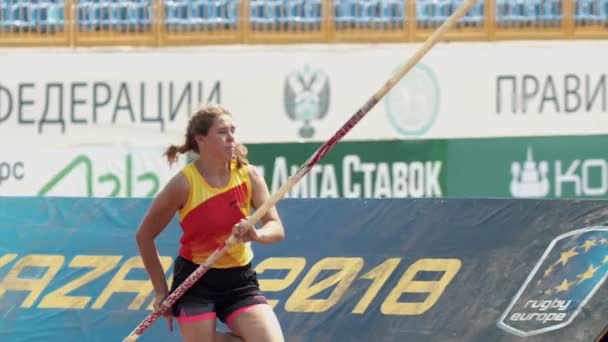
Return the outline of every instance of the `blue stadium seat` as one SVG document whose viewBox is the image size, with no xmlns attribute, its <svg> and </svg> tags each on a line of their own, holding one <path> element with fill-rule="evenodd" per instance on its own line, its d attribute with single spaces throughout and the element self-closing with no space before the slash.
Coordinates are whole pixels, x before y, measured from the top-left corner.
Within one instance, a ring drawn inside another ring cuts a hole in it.
<svg viewBox="0 0 608 342">
<path fill-rule="evenodd" d="M 0 29 L 3 30 L 10 29 L 12 25 L 12 21 L 10 9 L 10 6 L 8 2 L 4 0 L 3 0 L 1 1 L 0 2 Z"/>
<path fill-rule="evenodd" d="M 250 0 L 250 22 L 254 24 L 269 24 L 278 23 L 281 17 L 282 0 Z"/>
<path fill-rule="evenodd" d="M 152 6 L 153 0 L 77 0 L 76 5 L 76 20 L 80 28 L 86 30 L 95 30 L 112 27 L 127 30 L 131 27 L 151 27 L 154 16 Z M 234 26 L 238 24 L 239 0 L 162 0 L 165 7 L 165 21 L 168 26 L 222 25 Z M 0 29 L 6 30 L 39 29 L 63 29 L 65 0 L 0 0 Z M 320 25 L 323 19 L 322 6 L 323 0 L 250 0 L 250 20 L 252 24 L 265 25 L 300 23 Z M 346 23 L 354 25 L 391 24 L 403 24 L 406 17 L 405 0 L 333 0 L 334 19 L 337 24 Z M 552 22 L 559 23 L 562 19 L 562 5 L 564 0 L 496 0 L 496 21 L 498 25 L 529 24 Z M 435 27 L 442 23 L 461 5 L 464 0 L 415 0 L 417 24 L 424 26 Z M 608 25 L 608 0 L 574 0 L 574 13 L 577 24 L 591 23 Z M 484 0 L 480 0 L 458 23 L 478 25 L 483 24 L 485 16 Z"/>
<path fill-rule="evenodd" d="M 336 23 L 346 23 L 367 25 L 374 23 L 403 23 L 406 11 L 405 12 L 404 1 L 400 0 L 334 0 L 334 19 Z"/>
<path fill-rule="evenodd" d="M 318 24 L 322 23 L 322 0 L 250 0 L 250 20 L 253 25 L 268 25 L 282 23 L 295 23 Z"/>
<path fill-rule="evenodd" d="M 146 28 L 152 24 L 153 16 L 151 0 L 79 0 L 77 6 L 77 19 L 81 29 L 95 30 L 101 28 L 116 28 L 128 31 L 130 27 Z"/>
<path fill-rule="evenodd" d="M 64 21 L 64 12 L 65 2 L 61 0 L 41 0 L 39 1 L 32 1 L 29 5 L 29 22 L 28 26 L 44 32 L 51 31 L 60 31 L 63 29 Z"/>
<path fill-rule="evenodd" d="M 214 6 L 213 2 L 209 1 L 201 0 L 191 0 L 189 6 L 188 10 L 190 11 L 190 22 L 193 24 L 209 24 L 214 22 L 212 21 L 216 18 L 216 14 L 214 10 Z"/>
<path fill-rule="evenodd" d="M 496 22 L 500 24 L 503 23 L 509 23 L 522 22 L 526 21 L 531 13 L 533 13 L 533 6 L 530 6 L 530 2 L 519 1 L 515 0 L 496 0 Z"/>
<path fill-rule="evenodd" d="M 608 24 L 608 0 L 577 0 L 575 4 L 574 15 L 574 19 L 578 22 L 582 21 L 591 22 L 603 22 Z"/>
<path fill-rule="evenodd" d="M 496 21 L 498 25 L 505 24 L 526 23 L 526 24 L 552 21 L 557 22 L 562 20 L 562 4 L 561 0 L 496 0 Z"/>
<path fill-rule="evenodd" d="M 52 0 L 42 0 L 42 1 L 30 4 L 30 18 L 35 26 L 48 26 L 63 25 L 64 19 L 64 1 Z"/>
<path fill-rule="evenodd" d="M 279 18 L 279 21 L 285 23 L 297 23 L 316 24 L 320 24 L 322 20 L 322 4 L 321 0 L 293 0 L 291 1 L 284 1 L 283 6 L 283 12 Z"/>
<path fill-rule="evenodd" d="M 30 8 L 29 3 L 18 1 L 16 2 L 9 2 L 8 6 L 8 10 L 13 30 L 14 29 L 20 29 L 29 28 L 31 25 L 29 19 L 29 10 Z"/>
<path fill-rule="evenodd" d="M 356 7 L 358 2 L 350 0 L 334 0 L 334 20 L 339 23 L 344 22 L 355 22 L 358 11 Z"/>
<path fill-rule="evenodd" d="M 220 24 L 229 26 L 238 24 L 238 0 L 169 0 L 165 2 L 166 13 L 165 16 L 165 21 L 168 26 L 208 25 L 213 25 Z"/>
<path fill-rule="evenodd" d="M 165 2 L 165 23 L 170 26 L 183 24 L 187 24 L 188 15 L 189 7 L 189 1 L 185 0 L 169 0 Z"/>
<path fill-rule="evenodd" d="M 146 1 L 132 1 L 130 4 L 129 11 L 131 20 L 137 22 L 141 26 L 147 27 L 151 26 L 153 22 L 154 14 L 152 7 L 152 1 L 148 0 Z"/>
<path fill-rule="evenodd" d="M 545 21 L 561 21 L 563 17 L 562 14 L 562 0 L 543 0 L 539 3 L 535 3 L 535 8 L 537 15 L 538 19 Z"/>
<path fill-rule="evenodd" d="M 465 0 L 416 0 L 416 18 L 418 23 L 424 26 L 430 26 L 434 27 L 440 25 L 450 17 L 462 4 Z M 483 23 L 485 16 L 485 4 L 484 0 L 480 0 L 475 4 L 473 5 L 470 11 L 465 14 L 459 21 L 459 23 L 472 24 L 479 24 Z"/>
<path fill-rule="evenodd" d="M 92 2 L 84 1 L 79 1 L 77 5 L 76 15 L 76 19 L 81 29 L 84 27 L 95 27 L 99 25 L 99 18 L 95 11 L 95 9 Z"/>
<path fill-rule="evenodd" d="M 218 1 L 214 1 L 215 5 L 215 10 L 217 14 L 217 17 L 220 23 L 230 26 L 237 26 L 239 19 L 239 10 L 238 12 L 239 4 L 239 0 L 220 0 Z"/>
</svg>

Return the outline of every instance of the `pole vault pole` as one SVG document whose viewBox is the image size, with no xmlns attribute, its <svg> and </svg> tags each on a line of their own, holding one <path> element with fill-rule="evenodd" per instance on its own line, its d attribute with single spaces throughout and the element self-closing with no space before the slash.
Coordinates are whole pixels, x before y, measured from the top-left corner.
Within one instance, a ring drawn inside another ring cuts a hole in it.
<svg viewBox="0 0 608 342">
<path fill-rule="evenodd" d="M 348 121 L 303 164 L 294 175 L 288 178 L 287 182 L 283 185 L 248 218 L 246 224 L 253 225 L 289 191 L 303 177 L 382 99 L 424 56 L 456 23 L 462 17 L 466 14 L 477 0 L 467 0 L 439 27 L 430 35 L 412 57 L 370 98 L 366 101 L 362 107 L 355 112 Z M 170 309 L 175 302 L 232 246 L 236 243 L 235 236 L 229 236 L 224 245 L 217 249 L 177 288 L 162 303 L 160 309 L 151 313 L 125 338 L 122 342 L 133 342 L 143 334 L 166 310 Z"/>
</svg>

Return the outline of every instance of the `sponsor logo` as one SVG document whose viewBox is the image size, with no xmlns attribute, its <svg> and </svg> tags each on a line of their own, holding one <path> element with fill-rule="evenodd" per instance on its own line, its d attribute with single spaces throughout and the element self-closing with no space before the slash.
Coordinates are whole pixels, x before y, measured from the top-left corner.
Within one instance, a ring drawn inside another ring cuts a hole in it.
<svg viewBox="0 0 608 342">
<path fill-rule="evenodd" d="M 362 160 L 360 156 L 353 154 L 347 154 L 334 163 L 321 163 L 314 166 L 309 173 L 304 176 L 292 190 L 286 193 L 284 197 L 295 198 L 402 198 L 442 197 L 444 192 L 441 181 L 444 170 L 442 160 L 367 162 Z M 299 168 L 299 164 L 291 163 L 286 156 L 276 156 L 272 165 L 256 165 L 258 172 L 267 179 L 271 193 L 275 192 L 288 181 L 288 178 L 296 174 Z"/>
<path fill-rule="evenodd" d="M 509 185 L 511 196 L 518 198 L 534 198 L 555 197 L 559 198 L 566 197 L 574 198 L 583 197 L 606 197 L 608 193 L 608 160 L 601 158 L 574 159 L 540 160 L 534 156 L 533 148 L 528 145 L 526 159 L 512 162 L 511 167 L 511 180 Z"/>
<path fill-rule="evenodd" d="M 406 136 L 415 136 L 424 134 L 432 127 L 438 114 L 440 106 L 440 90 L 439 83 L 433 71 L 428 67 L 423 64 L 418 64 L 413 68 L 396 84 L 386 96 L 385 107 L 385 111 L 390 123 L 399 134 Z"/>
<path fill-rule="evenodd" d="M 84 154 L 80 154 L 73 159 L 46 183 L 42 187 L 37 193 L 37 196 L 42 196 L 65 195 L 68 193 L 72 193 L 71 189 L 76 185 L 79 193 L 85 192 L 81 196 L 92 197 L 142 197 L 152 197 L 159 192 L 161 181 L 158 174 L 152 171 L 146 171 L 135 174 L 133 162 L 133 157 L 130 153 L 125 157 L 124 174 L 120 174 L 115 172 L 99 173 L 99 171 L 104 171 L 108 168 L 95 168 L 93 160 L 88 156 Z M 136 189 L 140 194 L 136 194 Z"/>
<path fill-rule="evenodd" d="M 524 337 L 535 335 L 562 328 L 570 324 L 603 283 L 608 275 L 608 226 L 599 226 L 576 230 L 559 236 L 552 241 L 507 308 L 498 321 L 498 327 L 510 333 Z"/>
<path fill-rule="evenodd" d="M 510 191 L 512 196 L 520 198 L 525 197 L 535 198 L 548 196 L 550 189 L 550 181 L 548 175 L 548 165 L 547 161 L 536 162 L 533 157 L 533 150 L 528 146 L 527 155 L 527 159 L 521 163 L 516 161 L 511 164 L 511 174 Z"/>
</svg>

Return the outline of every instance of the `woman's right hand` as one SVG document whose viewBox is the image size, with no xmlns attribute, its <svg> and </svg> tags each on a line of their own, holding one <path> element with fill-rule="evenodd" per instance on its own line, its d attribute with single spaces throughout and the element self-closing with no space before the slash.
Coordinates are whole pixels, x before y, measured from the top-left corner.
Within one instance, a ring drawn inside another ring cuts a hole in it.
<svg viewBox="0 0 608 342">
<path fill-rule="evenodd" d="M 168 293 L 157 293 L 154 300 L 153 307 L 155 311 L 159 311 L 163 302 L 168 295 Z M 173 316 L 170 308 L 166 310 L 161 314 L 167 319 L 167 320 L 169 328 L 169 331 L 173 332 Z"/>
</svg>

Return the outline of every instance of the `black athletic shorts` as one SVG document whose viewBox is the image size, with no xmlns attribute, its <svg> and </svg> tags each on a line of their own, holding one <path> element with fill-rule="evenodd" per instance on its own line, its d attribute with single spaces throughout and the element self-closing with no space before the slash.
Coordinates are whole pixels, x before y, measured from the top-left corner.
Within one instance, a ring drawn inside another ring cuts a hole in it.
<svg viewBox="0 0 608 342">
<path fill-rule="evenodd" d="M 172 308 L 172 312 L 179 322 L 193 322 L 202 320 L 219 318 L 223 322 L 229 326 L 233 318 L 253 305 L 262 304 L 267 304 L 267 300 L 261 293 L 255 270 L 249 264 L 244 266 L 224 269 L 211 268 L 185 293 L 175 303 Z M 171 293 L 175 289 L 199 266 L 179 256 L 175 260 Z"/>
</svg>

